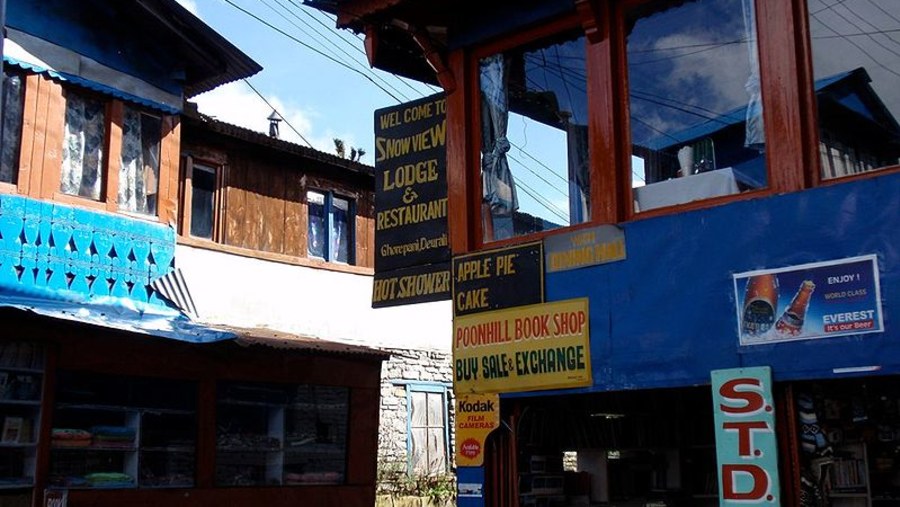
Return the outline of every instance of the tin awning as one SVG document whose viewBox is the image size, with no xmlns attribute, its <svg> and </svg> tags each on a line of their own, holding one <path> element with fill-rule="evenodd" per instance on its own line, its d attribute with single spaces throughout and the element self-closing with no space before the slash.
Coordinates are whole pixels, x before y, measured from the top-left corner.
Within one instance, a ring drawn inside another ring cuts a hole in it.
<svg viewBox="0 0 900 507">
<path fill-rule="evenodd" d="M 5 65 L 17 67 L 30 72 L 44 75 L 56 81 L 65 82 L 131 103 L 153 109 L 166 114 L 174 115 L 180 113 L 181 109 L 171 105 L 141 97 L 125 92 L 104 84 L 68 73 L 46 68 L 34 63 L 30 63 L 4 54 L 3 60 Z"/>
<path fill-rule="evenodd" d="M 0 287 L 0 307 L 9 307 L 56 319 L 77 322 L 117 330 L 193 343 L 209 343 L 236 339 L 238 335 L 234 332 L 195 322 L 176 310 L 117 297 L 88 298 L 79 296 L 63 295 L 58 291 L 52 298 L 45 294 L 33 294 L 11 290 Z"/>
</svg>

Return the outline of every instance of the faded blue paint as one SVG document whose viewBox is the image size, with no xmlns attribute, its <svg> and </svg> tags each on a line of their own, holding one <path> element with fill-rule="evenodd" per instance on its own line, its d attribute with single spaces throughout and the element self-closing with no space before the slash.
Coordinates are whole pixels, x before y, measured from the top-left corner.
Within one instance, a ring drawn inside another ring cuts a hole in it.
<svg viewBox="0 0 900 507">
<path fill-rule="evenodd" d="M 456 506 L 460 507 L 485 507 L 484 493 L 485 471 L 484 467 L 459 467 L 457 470 L 457 483 L 458 493 Z"/>
<path fill-rule="evenodd" d="M 206 343 L 237 338 L 235 334 L 195 323 L 161 299 L 151 289 L 149 283 L 172 269 L 175 249 L 175 233 L 171 227 L 122 216 L 86 210 L 17 196 L 0 194 L 0 306 L 17 308 L 58 319 L 69 320 L 103 327 L 197 343 Z"/>
<path fill-rule="evenodd" d="M 894 305 L 900 298 L 900 173 L 817 187 L 806 191 L 735 202 L 706 209 L 623 223 L 628 255 L 624 261 L 546 275 L 546 298 L 548 302 L 588 296 L 594 385 L 590 388 L 503 395 L 509 397 L 709 384 L 709 371 L 716 369 L 771 365 L 775 381 L 837 377 L 834 368 L 876 366 L 876 374 L 900 373 L 900 331 L 892 327 Z M 885 332 L 765 345 L 739 346 L 732 274 L 851 257 L 875 253 L 879 268 Z"/>
<path fill-rule="evenodd" d="M 55 71 L 17 60 L 8 56 L 3 56 L 4 64 L 8 66 L 11 65 L 32 72 L 45 75 L 53 80 L 70 83 L 98 92 L 130 102 L 157 110 L 167 114 L 180 114 L 180 109 L 115 89 L 97 82 L 85 79 L 68 73 Z"/>
<path fill-rule="evenodd" d="M 7 0 L 6 22 L 8 26 L 74 51 L 121 72 L 137 77 L 170 93 L 181 94 L 183 84 L 177 79 L 183 70 L 169 44 L 150 33 L 141 33 L 137 27 L 123 26 L 120 12 L 127 2 L 110 2 L 103 0 Z"/>
<path fill-rule="evenodd" d="M 0 195 L 0 289 L 7 293 L 27 294 L 31 298 L 66 299 L 75 296 L 84 296 L 88 299 L 113 296 L 159 307 L 168 306 L 149 287 L 150 282 L 172 269 L 175 247 L 175 233 L 171 227 L 123 216 L 86 210 L 49 202 L 44 202 L 13 195 Z"/>
</svg>

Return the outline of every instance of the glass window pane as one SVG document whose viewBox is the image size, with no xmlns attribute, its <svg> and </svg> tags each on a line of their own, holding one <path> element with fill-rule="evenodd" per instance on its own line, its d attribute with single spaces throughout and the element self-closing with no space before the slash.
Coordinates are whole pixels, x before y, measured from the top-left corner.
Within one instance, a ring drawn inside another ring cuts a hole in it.
<svg viewBox="0 0 900 507">
<path fill-rule="evenodd" d="M 191 207 L 190 232 L 192 236 L 212 239 L 214 219 L 214 201 L 216 186 L 216 170 L 201 165 L 193 164 L 191 186 L 192 190 L 191 201 Z"/>
<path fill-rule="evenodd" d="M 423 428 L 412 428 L 410 435 L 410 443 L 411 447 L 409 455 L 411 468 L 414 473 L 428 473 L 428 436 L 427 429 Z"/>
<path fill-rule="evenodd" d="M 156 215 L 159 169 L 160 140 L 162 127 L 160 118 L 126 107 L 124 111 L 121 154 L 121 162 L 118 187 L 118 201 L 120 209 L 151 215 Z"/>
<path fill-rule="evenodd" d="M 754 0 L 689 0 L 680 2 L 656 1 L 630 14 L 628 21 L 627 47 L 632 155 L 631 170 L 636 212 L 765 187 L 767 179 L 754 4 Z"/>
<path fill-rule="evenodd" d="M 333 200 L 332 216 L 331 247 L 332 260 L 345 263 L 349 263 L 350 259 L 349 254 L 350 250 L 349 245 L 350 238 L 352 237 L 350 230 L 353 225 L 349 201 L 335 196 Z"/>
<path fill-rule="evenodd" d="M 411 406 L 409 406 L 411 426 L 415 428 L 427 426 L 428 420 L 427 393 L 421 392 L 413 392 L 410 394 Z"/>
<path fill-rule="evenodd" d="M 308 256 L 312 257 L 325 258 L 325 253 L 326 229 L 327 219 L 325 209 L 325 198 L 324 194 L 317 192 L 311 191 L 307 193 L 308 219 Z"/>
<path fill-rule="evenodd" d="M 346 467 L 349 402 L 348 388 L 305 385 L 296 386 L 269 384 L 228 382 L 219 384 L 219 399 L 217 407 L 217 433 L 216 480 L 218 485 L 235 486 L 322 484 L 343 484 Z"/>
<path fill-rule="evenodd" d="M 444 414 L 443 395 L 440 393 L 427 393 L 428 398 L 427 401 L 428 414 L 427 418 L 429 427 L 444 427 Z"/>
<path fill-rule="evenodd" d="M 16 183 L 19 167 L 19 157 L 21 146 L 22 127 L 24 104 L 24 79 L 19 75 L 4 73 L 3 78 L 3 117 L 2 126 L 2 155 L 0 155 L 0 182 Z"/>
<path fill-rule="evenodd" d="M 447 462 L 446 457 L 444 441 L 444 431 L 441 427 L 437 429 L 429 429 L 427 433 L 428 443 L 428 473 L 433 474 L 441 473 L 445 471 Z"/>
<path fill-rule="evenodd" d="M 573 32 L 481 59 L 479 67 L 481 106 L 481 146 L 482 210 L 484 241 L 493 241 L 588 221 L 590 208 L 590 172 L 584 36 Z"/>
<path fill-rule="evenodd" d="M 822 164 L 822 179 L 829 179 L 900 164 L 900 129 L 896 117 L 900 110 L 900 3 L 890 0 L 846 0 L 839 2 L 816 0 L 808 0 L 809 23 L 812 42 L 813 65 L 820 137 L 819 151 Z"/>
<path fill-rule="evenodd" d="M 50 483 L 56 487 L 77 488 L 174 487 L 193 487 L 198 426 L 196 414 L 197 396 L 196 384 L 188 381 L 61 371 L 57 383 L 56 405 L 53 412 L 50 461 Z"/>
<path fill-rule="evenodd" d="M 105 104 L 101 101 L 93 98 L 82 96 L 72 90 L 66 90 L 65 130 L 63 140 L 63 155 L 60 186 L 60 191 L 64 193 L 99 200 L 101 193 L 106 120 L 105 115 Z"/>
</svg>

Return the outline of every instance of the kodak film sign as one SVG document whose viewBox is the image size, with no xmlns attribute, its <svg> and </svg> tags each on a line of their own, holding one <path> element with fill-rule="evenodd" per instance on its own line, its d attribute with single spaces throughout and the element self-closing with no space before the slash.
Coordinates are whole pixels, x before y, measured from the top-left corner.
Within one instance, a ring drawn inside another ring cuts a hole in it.
<svg viewBox="0 0 900 507">
<path fill-rule="evenodd" d="M 590 361 L 588 303 L 587 298 L 569 300 L 531 305 L 455 317 L 453 347 L 454 373 L 454 388 L 456 393 L 492 393 L 577 387 L 591 385 L 591 365 Z"/>
<path fill-rule="evenodd" d="M 499 394 L 460 394 L 456 400 L 456 462 L 458 466 L 482 466 L 484 459 L 484 452 L 485 440 L 490 433 L 499 426 L 500 421 L 499 400 Z"/>
</svg>

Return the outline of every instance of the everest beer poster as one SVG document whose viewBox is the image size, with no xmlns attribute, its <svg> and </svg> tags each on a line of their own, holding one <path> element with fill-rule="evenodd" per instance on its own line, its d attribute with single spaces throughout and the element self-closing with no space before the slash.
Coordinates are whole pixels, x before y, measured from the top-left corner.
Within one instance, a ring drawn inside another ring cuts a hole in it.
<svg viewBox="0 0 900 507">
<path fill-rule="evenodd" d="M 878 332 L 884 331 L 882 315 L 877 257 L 870 255 L 845 259 L 807 264 L 779 269 L 754 271 L 733 275 L 740 341 L 740 345 L 748 345 Z"/>
</svg>

